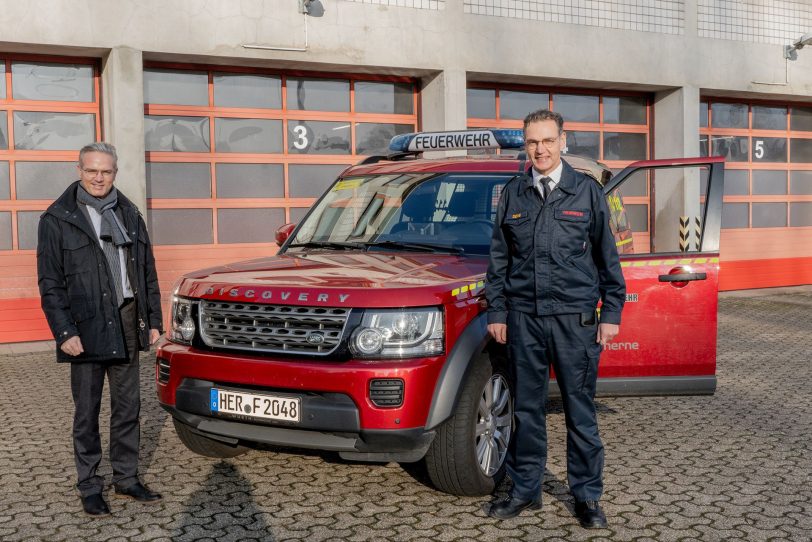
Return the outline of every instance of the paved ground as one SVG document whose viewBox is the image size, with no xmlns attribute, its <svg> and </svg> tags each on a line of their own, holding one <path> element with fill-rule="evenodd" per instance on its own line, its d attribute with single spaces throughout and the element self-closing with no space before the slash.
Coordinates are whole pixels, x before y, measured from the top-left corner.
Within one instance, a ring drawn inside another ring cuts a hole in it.
<svg viewBox="0 0 812 542">
<path fill-rule="evenodd" d="M 626 398 L 600 400 L 600 421 L 607 451 L 605 508 L 612 524 L 608 530 L 587 532 L 576 526 L 565 484 L 563 413 L 554 403 L 550 420 L 551 455 L 542 511 L 504 523 L 486 517 L 480 508 L 484 499 L 451 497 L 430 489 L 419 471 L 398 466 L 348 463 L 331 454 L 301 454 L 276 451 L 253 451 L 234 460 L 212 460 L 193 455 L 179 443 L 166 416 L 154 400 L 151 358 L 143 356 L 143 429 L 142 470 L 146 482 L 164 493 L 164 502 L 151 506 L 111 498 L 112 516 L 101 520 L 84 517 L 74 488 L 70 432 L 72 409 L 67 382 L 67 367 L 53 363 L 51 353 L 19 353 L 0 356 L 0 415 L 0 540 L 246 540 L 543 540 L 812 540 L 812 363 L 810 359 L 812 290 L 790 293 L 725 297 L 720 301 L 719 388 L 714 397 Z M 103 462 L 102 471 L 110 479 L 109 463 Z"/>
</svg>

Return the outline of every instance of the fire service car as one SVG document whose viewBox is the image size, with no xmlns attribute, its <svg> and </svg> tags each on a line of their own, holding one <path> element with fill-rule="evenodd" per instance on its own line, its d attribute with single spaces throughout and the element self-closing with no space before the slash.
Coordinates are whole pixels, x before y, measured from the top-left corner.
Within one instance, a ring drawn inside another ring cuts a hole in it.
<svg viewBox="0 0 812 542">
<path fill-rule="evenodd" d="M 462 495 L 488 494 L 501 477 L 514 422 L 506 353 L 486 333 L 484 278 L 497 203 L 503 186 L 528 168 L 522 154 L 507 152 L 523 145 L 521 130 L 479 130 L 443 133 L 401 135 L 392 140 L 388 157 L 373 157 L 344 171 L 298 225 L 286 225 L 277 230 L 278 255 L 186 274 L 173 291 L 170 333 L 158 348 L 156 368 L 157 393 L 160 403 L 171 413 L 178 436 L 191 451 L 210 457 L 236 457 L 255 443 L 334 451 L 346 460 L 415 462 L 423 459 L 433 484 L 442 491 Z M 610 170 L 587 159 L 564 158 L 603 185 L 627 283 L 627 300 L 620 334 L 601 356 L 598 394 L 711 394 L 715 389 L 718 253 L 724 165 L 721 157 L 636 162 L 612 177 Z M 504 149 L 498 154 L 424 159 L 422 151 L 459 148 Z"/>
</svg>

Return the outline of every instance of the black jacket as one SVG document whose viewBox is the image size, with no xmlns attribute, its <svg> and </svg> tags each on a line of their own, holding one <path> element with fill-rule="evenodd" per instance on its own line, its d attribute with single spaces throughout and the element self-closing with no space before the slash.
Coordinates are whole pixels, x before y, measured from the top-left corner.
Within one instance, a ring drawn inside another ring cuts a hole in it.
<svg viewBox="0 0 812 542">
<path fill-rule="evenodd" d="M 109 266 L 94 230 L 76 202 L 77 180 L 41 216 L 38 232 L 37 266 L 41 305 L 55 340 L 58 361 L 83 362 L 122 359 L 127 357 L 115 292 L 111 284 Z M 132 241 L 127 253 L 128 275 L 137 303 L 139 342 L 142 350 L 149 350 L 149 328 L 162 329 L 161 302 L 156 269 L 151 245 L 143 218 L 135 205 L 119 191 L 117 211 Z M 66 340 L 75 335 L 80 336 L 85 353 L 75 357 L 66 354 L 58 347 Z"/>
<path fill-rule="evenodd" d="M 505 186 L 498 205 L 490 252 L 490 262 L 486 278 L 489 323 L 506 323 L 508 310 L 544 315 L 592 312 L 602 299 L 601 322 L 619 324 L 625 299 L 625 284 L 613 235 L 609 227 L 609 211 L 600 185 L 564 162 L 560 181 L 543 205 L 529 172 L 512 180 Z"/>
</svg>

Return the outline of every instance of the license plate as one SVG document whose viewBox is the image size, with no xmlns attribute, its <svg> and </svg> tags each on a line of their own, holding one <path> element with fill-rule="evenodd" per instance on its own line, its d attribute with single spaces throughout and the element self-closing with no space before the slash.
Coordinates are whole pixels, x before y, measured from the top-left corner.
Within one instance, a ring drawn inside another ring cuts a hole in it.
<svg viewBox="0 0 812 542">
<path fill-rule="evenodd" d="M 300 397 L 287 397 L 271 395 L 263 395 L 211 388 L 210 407 L 212 413 L 228 414 L 237 416 L 253 418 L 294 422 L 300 422 Z"/>
</svg>

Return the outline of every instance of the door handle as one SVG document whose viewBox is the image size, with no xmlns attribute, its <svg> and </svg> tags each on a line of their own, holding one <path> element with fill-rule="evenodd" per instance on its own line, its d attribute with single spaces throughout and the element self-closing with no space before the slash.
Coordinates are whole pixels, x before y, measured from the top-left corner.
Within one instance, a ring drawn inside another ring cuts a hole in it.
<svg viewBox="0 0 812 542">
<path fill-rule="evenodd" d="M 697 273 L 687 273 L 667 274 L 659 275 L 657 279 L 661 282 L 684 282 L 700 280 L 706 280 L 708 275 L 704 272 L 699 272 Z"/>
</svg>

